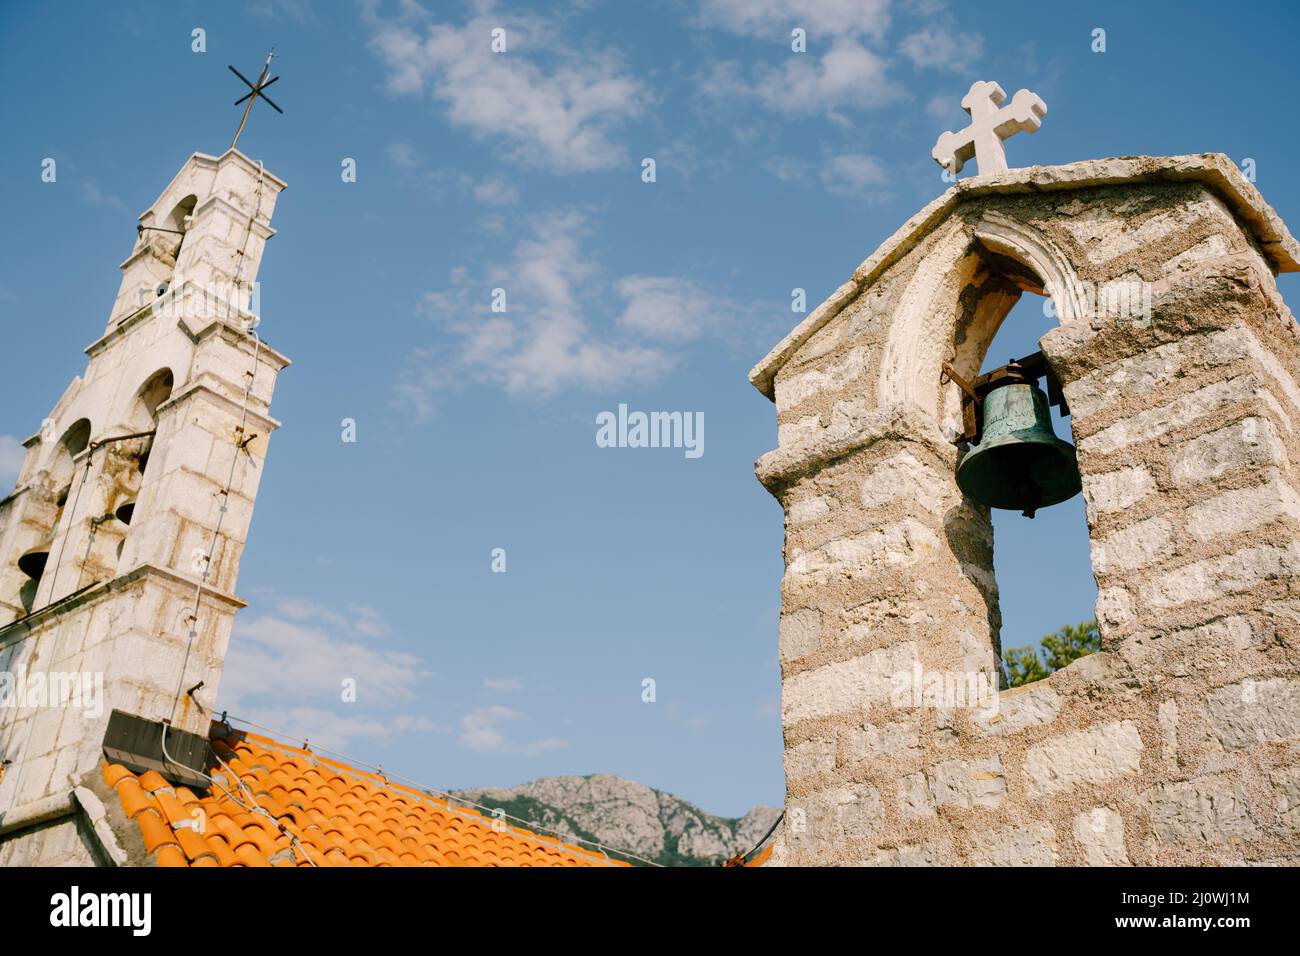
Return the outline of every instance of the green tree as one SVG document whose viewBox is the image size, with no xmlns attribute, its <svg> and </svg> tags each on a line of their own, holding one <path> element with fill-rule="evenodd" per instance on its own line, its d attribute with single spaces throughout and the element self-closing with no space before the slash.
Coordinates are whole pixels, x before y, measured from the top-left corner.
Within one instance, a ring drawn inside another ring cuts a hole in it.
<svg viewBox="0 0 1300 956">
<path fill-rule="evenodd" d="M 1030 646 L 1009 649 L 1004 655 L 1004 664 L 1009 686 L 1014 687 L 1037 681 L 1066 666 L 1073 661 L 1100 649 L 1100 635 L 1095 619 L 1077 624 L 1063 626 L 1058 631 L 1044 636 L 1038 649 Z"/>
</svg>

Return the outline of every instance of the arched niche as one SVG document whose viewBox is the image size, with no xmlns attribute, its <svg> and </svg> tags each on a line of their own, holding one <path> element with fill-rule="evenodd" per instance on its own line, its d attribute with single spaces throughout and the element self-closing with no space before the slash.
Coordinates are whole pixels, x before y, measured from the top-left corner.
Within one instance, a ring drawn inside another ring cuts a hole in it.
<svg viewBox="0 0 1300 956">
<path fill-rule="evenodd" d="M 955 383 L 941 384 L 942 363 L 947 362 L 964 378 L 977 376 L 994 336 L 1025 290 L 1052 298 L 1057 316 L 1068 317 L 1084 313 L 1077 301 L 1078 277 L 1066 254 L 1038 231 L 989 209 L 973 222 L 953 218 L 921 263 L 903 293 L 887 338 L 877 386 L 878 405 L 903 404 L 923 413 L 945 438 L 961 432 L 961 391 Z"/>
</svg>

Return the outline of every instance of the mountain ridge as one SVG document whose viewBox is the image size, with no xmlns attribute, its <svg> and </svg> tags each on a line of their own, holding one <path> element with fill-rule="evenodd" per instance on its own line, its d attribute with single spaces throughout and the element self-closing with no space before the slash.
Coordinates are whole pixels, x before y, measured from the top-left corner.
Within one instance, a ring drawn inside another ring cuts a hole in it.
<svg viewBox="0 0 1300 956">
<path fill-rule="evenodd" d="M 714 866 L 738 852 L 748 852 L 764 837 L 781 812 L 775 808 L 758 804 L 741 817 L 729 818 L 710 814 L 678 796 L 610 774 L 544 777 L 510 788 L 470 788 L 453 791 L 453 795 L 558 833 L 565 842 L 593 841 L 606 847 L 611 856 L 637 863 L 646 860 L 664 866 Z"/>
</svg>

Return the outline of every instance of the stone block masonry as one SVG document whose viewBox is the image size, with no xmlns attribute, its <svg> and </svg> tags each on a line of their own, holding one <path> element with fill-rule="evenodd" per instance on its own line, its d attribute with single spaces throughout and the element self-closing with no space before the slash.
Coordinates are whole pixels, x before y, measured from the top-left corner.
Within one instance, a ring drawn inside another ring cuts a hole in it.
<svg viewBox="0 0 1300 956">
<path fill-rule="evenodd" d="M 1300 864 L 1300 463 L 1300 343 L 1294 318 L 1276 290 L 1275 273 L 1300 269 L 1300 247 L 1270 207 L 1225 156 L 1141 157 L 1020 170 L 963 181 L 907 223 L 750 373 L 753 383 L 776 404 L 779 446 L 757 462 L 757 475 L 787 512 L 780 648 L 787 787 L 786 822 L 771 861 L 776 864 L 1005 865 Z M 1068 399 L 1083 486 L 1103 649 L 1037 683 L 997 694 L 994 707 L 890 695 L 891 682 L 902 672 L 1000 679 L 1000 618 L 988 511 L 962 497 L 953 476 L 963 451 L 948 439 L 960 431 L 960 395 L 940 374 L 943 361 L 969 380 L 977 374 L 996 329 L 1024 290 L 1056 296 L 1061 323 L 1040 344 Z M 1121 286 L 1139 282 L 1149 310 L 1139 317 L 1087 307 L 1086 290 Z"/>
</svg>

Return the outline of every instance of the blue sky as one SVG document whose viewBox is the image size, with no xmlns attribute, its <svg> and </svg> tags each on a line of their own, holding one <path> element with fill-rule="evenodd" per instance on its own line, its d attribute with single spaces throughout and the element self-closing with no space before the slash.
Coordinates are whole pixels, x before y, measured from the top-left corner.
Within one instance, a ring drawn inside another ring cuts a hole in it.
<svg viewBox="0 0 1300 956">
<path fill-rule="evenodd" d="M 223 152 L 239 118 L 230 62 L 252 77 L 273 45 L 282 117 L 258 105 L 239 146 L 287 181 L 260 276 L 264 338 L 296 362 L 281 377 L 272 411 L 285 423 L 272 445 L 238 589 L 252 604 L 238 619 L 220 706 L 439 787 L 511 785 L 548 774 L 610 772 L 678 793 L 717 814 L 783 802 L 776 637 L 782 536 L 781 509 L 753 477 L 753 460 L 775 445 L 775 409 L 746 382 L 746 371 L 801 317 L 790 312 L 791 289 L 805 288 L 812 308 L 902 222 L 945 187 L 928 153 L 938 133 L 964 124 L 958 101 L 975 78 L 1034 89 L 1050 107 L 1040 132 L 1008 142 L 1011 165 L 1050 164 L 1104 156 L 1218 151 L 1255 161 L 1259 188 L 1285 219 L 1300 215 L 1296 126 L 1282 113 L 1300 17 L 1291 3 L 1257 3 L 1228 18 L 1221 4 L 947 4 L 933 0 L 720 0 L 426 5 L 262 0 L 248 4 L 4 4 L 0 11 L 2 245 L 0 307 L 6 345 L 0 424 L 0 484 L 14 479 L 19 441 L 36 430 L 102 329 L 140 213 L 193 151 Z M 997 516 L 1006 647 L 1091 615 L 1095 596 L 1079 499 L 1037 517 Z M 618 407 L 705 413 L 705 453 L 596 447 L 595 416 Z M 990 354 L 993 365 L 1034 350 L 1049 321 L 1029 301 L 1016 308 Z M 507 315 L 489 312 L 491 288 L 507 289 Z M 40 182 L 42 158 L 58 159 L 58 183 Z M 342 678 L 358 680 L 357 703 L 340 702 Z M 492 28 L 506 29 L 507 53 L 490 53 Z M 506 549 L 507 573 L 491 573 L 491 549 Z M 790 51 L 792 28 L 807 30 L 807 53 Z M 357 420 L 358 442 L 341 442 L 342 419 Z M 206 30 L 207 53 L 191 52 L 193 28 Z M 1106 53 L 1091 52 L 1093 28 L 1106 29 Z M 641 181 L 643 158 L 655 158 L 657 182 Z M 343 159 L 356 159 L 357 182 L 341 181 Z M 656 702 L 641 701 L 644 678 L 656 680 Z"/>
</svg>

